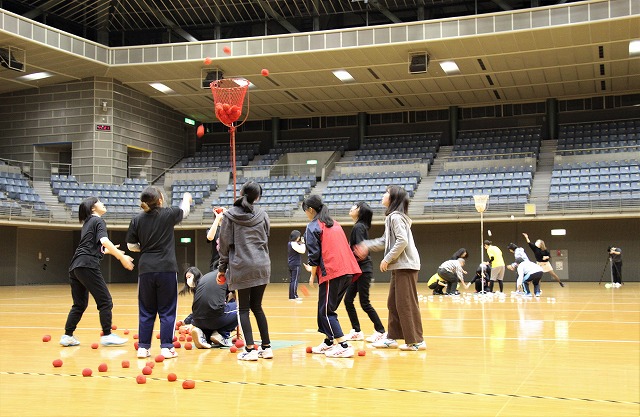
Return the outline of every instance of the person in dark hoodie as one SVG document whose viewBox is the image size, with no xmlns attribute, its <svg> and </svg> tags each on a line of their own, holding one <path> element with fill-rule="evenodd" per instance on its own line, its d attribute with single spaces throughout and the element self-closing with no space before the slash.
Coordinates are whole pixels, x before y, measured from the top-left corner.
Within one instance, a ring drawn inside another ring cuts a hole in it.
<svg viewBox="0 0 640 417">
<path fill-rule="evenodd" d="M 220 231 L 219 250 L 220 255 L 217 278 L 218 283 L 222 285 L 228 278 L 228 286 L 231 291 L 237 291 L 237 299 L 241 331 L 245 338 L 245 347 L 238 355 L 238 360 L 255 361 L 261 358 L 268 359 L 273 358 L 266 316 L 262 308 L 262 301 L 266 287 L 270 280 L 271 266 L 268 244 L 270 221 L 266 212 L 253 204 L 261 198 L 262 187 L 254 181 L 249 181 L 241 187 L 240 196 L 229 210 L 225 211 Z M 253 349 L 254 341 L 249 314 L 250 309 L 256 320 L 261 338 L 261 347 L 257 350 Z"/>
</svg>

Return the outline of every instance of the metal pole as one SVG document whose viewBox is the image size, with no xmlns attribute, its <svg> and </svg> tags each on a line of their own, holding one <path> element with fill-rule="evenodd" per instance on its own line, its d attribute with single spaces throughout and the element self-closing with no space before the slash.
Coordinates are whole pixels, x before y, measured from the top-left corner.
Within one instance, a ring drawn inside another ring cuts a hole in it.
<svg viewBox="0 0 640 417">
<path fill-rule="evenodd" d="M 483 239 L 484 235 L 483 226 L 483 211 L 480 212 L 481 218 L 481 265 L 485 264 L 484 263 L 484 250 Z M 481 275 L 482 273 L 481 282 L 481 291 L 483 295 L 485 291 L 484 286 L 485 269 L 481 267 Z"/>
</svg>

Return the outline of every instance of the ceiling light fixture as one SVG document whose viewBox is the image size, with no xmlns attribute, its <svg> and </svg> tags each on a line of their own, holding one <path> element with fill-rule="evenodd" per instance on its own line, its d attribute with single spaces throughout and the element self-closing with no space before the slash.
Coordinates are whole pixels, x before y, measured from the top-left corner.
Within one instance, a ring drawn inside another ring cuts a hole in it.
<svg viewBox="0 0 640 417">
<path fill-rule="evenodd" d="M 629 56 L 640 56 L 640 40 L 634 40 L 629 42 Z"/>
<path fill-rule="evenodd" d="M 443 61 L 439 63 L 439 64 L 444 72 L 449 75 L 454 74 L 459 74 L 460 70 L 456 63 L 453 61 Z"/>
<path fill-rule="evenodd" d="M 18 77 L 17 78 L 18 80 L 25 81 L 31 81 L 43 79 L 48 78 L 53 76 L 53 74 L 46 72 L 39 72 L 35 73 L 29 74 Z"/>
<path fill-rule="evenodd" d="M 149 85 L 155 89 L 163 93 L 168 94 L 172 94 L 176 92 L 167 86 L 161 83 L 150 83 Z"/>
<path fill-rule="evenodd" d="M 346 83 L 347 82 L 352 82 L 356 80 L 353 77 L 348 71 L 344 70 L 334 70 L 333 73 L 339 80 Z"/>
</svg>

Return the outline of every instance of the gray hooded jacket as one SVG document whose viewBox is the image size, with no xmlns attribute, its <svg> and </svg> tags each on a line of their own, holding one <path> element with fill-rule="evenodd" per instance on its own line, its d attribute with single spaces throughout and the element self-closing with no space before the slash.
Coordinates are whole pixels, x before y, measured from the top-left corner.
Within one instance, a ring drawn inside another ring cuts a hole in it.
<svg viewBox="0 0 640 417">
<path fill-rule="evenodd" d="M 268 240 L 270 228 L 270 222 L 267 213 L 259 207 L 253 207 L 253 212 L 245 212 L 241 207 L 233 206 L 225 212 L 221 226 L 219 239 L 220 245 L 219 251 L 220 257 L 218 271 L 226 273 L 227 281 L 230 290 L 244 289 L 268 284 L 270 279 L 271 264 L 269 255 Z"/>
<path fill-rule="evenodd" d="M 398 211 L 394 211 L 387 216 L 385 220 L 385 231 L 382 237 L 375 239 L 363 241 L 370 251 L 380 251 L 384 249 L 384 259 L 388 264 L 388 270 L 405 269 L 416 270 L 420 270 L 420 258 L 412 236 L 411 227 L 412 221 L 408 216 Z"/>
</svg>

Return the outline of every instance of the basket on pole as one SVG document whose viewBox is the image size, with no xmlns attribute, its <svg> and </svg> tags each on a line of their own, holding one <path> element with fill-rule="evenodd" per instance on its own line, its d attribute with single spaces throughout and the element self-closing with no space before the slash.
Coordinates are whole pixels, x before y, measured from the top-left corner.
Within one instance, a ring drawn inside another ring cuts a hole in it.
<svg viewBox="0 0 640 417">
<path fill-rule="evenodd" d="M 235 133 L 237 127 L 246 121 L 248 114 L 248 99 L 247 102 L 247 111 L 244 118 L 240 124 L 236 123 L 241 117 L 244 100 L 247 95 L 249 85 L 249 81 L 243 78 L 229 78 L 217 80 L 211 83 L 210 86 L 213 95 L 215 115 L 225 126 L 229 127 L 230 136 L 231 162 L 233 182 L 234 201 L 236 198 L 236 165 L 235 142 Z"/>
</svg>

